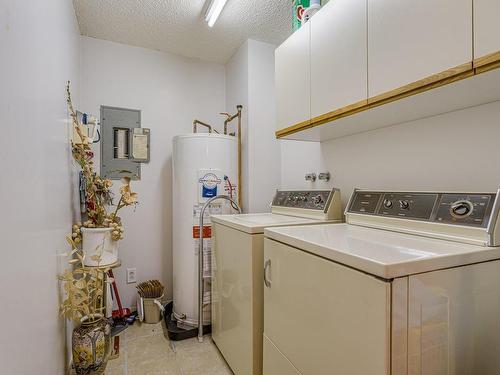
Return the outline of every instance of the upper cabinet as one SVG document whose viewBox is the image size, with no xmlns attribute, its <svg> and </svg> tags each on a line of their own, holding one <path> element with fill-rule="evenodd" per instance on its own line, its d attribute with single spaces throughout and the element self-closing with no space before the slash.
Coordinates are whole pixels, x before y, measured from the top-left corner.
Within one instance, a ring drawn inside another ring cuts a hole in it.
<svg viewBox="0 0 500 375">
<path fill-rule="evenodd" d="M 366 0 L 335 0 L 328 3 L 310 20 L 311 28 L 311 117 L 328 116 L 329 112 L 348 106 L 365 105 L 367 98 L 367 37 Z"/>
<path fill-rule="evenodd" d="M 474 0 L 474 59 L 475 65 L 483 65 L 490 62 L 493 57 L 492 55 L 500 53 L 500 22 L 499 18 L 500 14 L 500 0 Z"/>
<path fill-rule="evenodd" d="M 275 86 L 277 102 L 277 125 L 278 129 L 301 123 L 309 122 L 311 113 L 310 110 L 310 22 L 308 22 L 290 37 L 280 46 L 275 50 Z"/>
<path fill-rule="evenodd" d="M 457 74 L 460 70 L 465 71 L 471 68 L 472 56 L 472 0 L 368 0 L 368 85 L 370 98 L 402 87 L 424 79 L 431 81 L 440 79 Z M 487 2 L 497 2 L 500 0 L 480 0 Z"/>
<path fill-rule="evenodd" d="M 327 3 L 308 23 L 295 33 L 276 50 L 277 137 L 286 139 L 323 141 L 482 104 L 500 100 L 500 0 L 335 0 Z"/>
</svg>

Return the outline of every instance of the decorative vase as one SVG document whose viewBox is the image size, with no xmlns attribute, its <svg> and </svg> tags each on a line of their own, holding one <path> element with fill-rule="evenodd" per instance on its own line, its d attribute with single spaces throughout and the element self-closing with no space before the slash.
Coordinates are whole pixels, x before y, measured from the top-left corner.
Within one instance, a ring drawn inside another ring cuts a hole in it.
<svg viewBox="0 0 500 375">
<path fill-rule="evenodd" d="M 101 314 L 96 314 L 90 317 L 86 317 L 82 318 L 81 325 L 73 330 L 72 339 L 73 364 L 77 375 L 104 374 L 109 355 L 111 335 L 111 327 L 107 320 Z"/>
<path fill-rule="evenodd" d="M 81 227 L 82 239 L 82 248 L 85 253 L 85 257 L 84 264 L 87 266 L 108 266 L 118 262 L 118 241 L 112 240 L 112 234 L 113 228 L 89 228 Z M 97 260 L 96 256 L 100 256 L 100 260 Z"/>
</svg>

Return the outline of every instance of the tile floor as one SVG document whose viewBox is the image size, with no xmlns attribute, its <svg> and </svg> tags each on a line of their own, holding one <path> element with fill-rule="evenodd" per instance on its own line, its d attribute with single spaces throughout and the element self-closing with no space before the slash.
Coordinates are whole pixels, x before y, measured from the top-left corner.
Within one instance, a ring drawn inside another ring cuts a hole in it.
<svg viewBox="0 0 500 375">
<path fill-rule="evenodd" d="M 147 324 L 141 324 L 136 323 L 121 334 L 121 351 L 119 357 L 108 362 L 105 375 L 232 375 L 231 371 L 213 342 L 210 336 L 205 336 L 204 343 L 199 343 L 197 338 L 174 342 L 168 339 L 164 322 L 153 325 Z"/>
</svg>

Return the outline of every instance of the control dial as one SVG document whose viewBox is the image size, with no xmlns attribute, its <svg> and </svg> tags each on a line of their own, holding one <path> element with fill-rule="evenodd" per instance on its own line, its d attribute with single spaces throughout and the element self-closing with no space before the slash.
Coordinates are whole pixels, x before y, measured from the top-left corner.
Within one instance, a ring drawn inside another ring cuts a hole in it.
<svg viewBox="0 0 500 375">
<path fill-rule="evenodd" d="M 404 210 L 408 210 L 410 206 L 410 203 L 408 201 L 404 200 L 400 200 L 399 202 L 400 206 L 400 208 Z"/>
<path fill-rule="evenodd" d="M 453 217 L 458 218 L 465 218 L 471 215 L 474 207 L 473 206 L 472 202 L 465 200 L 460 200 L 451 204 L 450 208 L 450 212 Z"/>
<path fill-rule="evenodd" d="M 313 198 L 313 201 L 315 205 L 319 205 L 323 203 L 323 199 L 321 195 L 318 195 Z"/>
<path fill-rule="evenodd" d="M 385 199 L 383 203 L 384 207 L 388 209 L 392 207 L 393 206 L 393 202 L 391 200 L 387 199 Z"/>
</svg>

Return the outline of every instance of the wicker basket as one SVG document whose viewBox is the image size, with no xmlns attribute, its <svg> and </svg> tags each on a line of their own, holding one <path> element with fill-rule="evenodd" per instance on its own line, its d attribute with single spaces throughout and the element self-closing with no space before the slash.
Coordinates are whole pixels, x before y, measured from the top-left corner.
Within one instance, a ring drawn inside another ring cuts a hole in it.
<svg viewBox="0 0 500 375">
<path fill-rule="evenodd" d="M 161 321 L 161 312 L 165 309 L 161 303 L 162 298 L 163 300 L 163 295 L 157 298 L 143 298 L 144 319 L 144 323 L 155 324 Z"/>
</svg>

